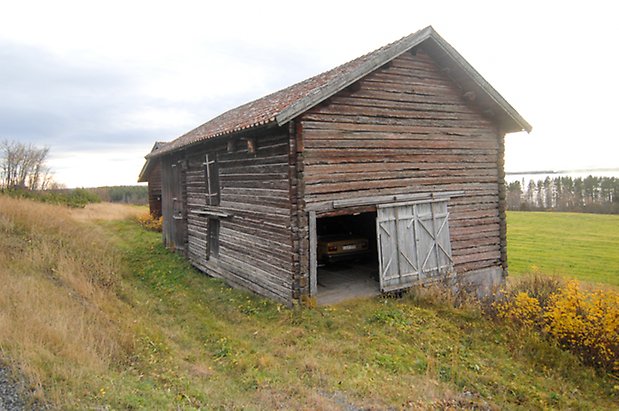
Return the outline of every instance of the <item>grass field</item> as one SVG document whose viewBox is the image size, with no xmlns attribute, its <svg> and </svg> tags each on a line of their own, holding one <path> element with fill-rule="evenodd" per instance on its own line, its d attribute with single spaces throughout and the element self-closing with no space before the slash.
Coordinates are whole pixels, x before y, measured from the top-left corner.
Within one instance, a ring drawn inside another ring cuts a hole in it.
<svg viewBox="0 0 619 411">
<path fill-rule="evenodd" d="M 0 358 L 29 381 L 39 399 L 56 409 L 382 409 L 421 408 L 542 409 L 546 408 L 611 409 L 617 405 L 616 381 L 580 364 L 576 358 L 532 332 L 490 321 L 473 305 L 456 309 L 433 298 L 411 294 L 401 299 L 369 299 L 316 309 L 289 309 L 271 301 L 229 287 L 192 269 L 183 259 L 163 249 L 158 233 L 144 231 L 134 221 L 109 219 L 112 213 L 104 212 L 107 220 L 94 223 L 95 214 L 79 221 L 64 209 L 0 198 L 0 276 L 3 286 L 0 290 Z"/>
<path fill-rule="evenodd" d="M 570 213 L 532 212 L 520 212 L 510 211 L 507 216 L 509 273 L 517 276 L 525 273 L 538 272 L 557 275 L 619 287 L 619 215 L 602 215 Z"/>
</svg>

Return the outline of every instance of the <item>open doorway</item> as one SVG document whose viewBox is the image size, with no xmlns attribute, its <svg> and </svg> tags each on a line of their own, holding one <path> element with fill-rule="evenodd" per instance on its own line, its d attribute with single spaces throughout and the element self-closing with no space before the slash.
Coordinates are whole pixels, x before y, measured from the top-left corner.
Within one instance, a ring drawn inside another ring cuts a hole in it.
<svg viewBox="0 0 619 411">
<path fill-rule="evenodd" d="M 376 231 L 376 211 L 331 217 L 316 218 L 316 225 L 317 243 L 316 248 L 317 272 L 317 300 L 319 304 L 330 304 L 356 297 L 370 296 L 379 294 L 379 270 Z"/>
</svg>

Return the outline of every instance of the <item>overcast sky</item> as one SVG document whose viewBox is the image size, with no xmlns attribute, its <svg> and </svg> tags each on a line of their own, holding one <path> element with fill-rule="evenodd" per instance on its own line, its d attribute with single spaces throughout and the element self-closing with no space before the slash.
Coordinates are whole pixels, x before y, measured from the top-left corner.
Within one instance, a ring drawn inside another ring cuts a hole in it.
<svg viewBox="0 0 619 411">
<path fill-rule="evenodd" d="M 49 146 L 56 180 L 70 187 L 134 184 L 154 140 L 172 140 L 224 111 L 339 65 L 420 29 L 430 24 L 474 66 L 533 126 L 533 132 L 507 135 L 506 170 L 511 171 L 619 167 L 617 126 L 619 86 L 619 61 L 616 43 L 619 38 L 618 10 L 612 1 L 565 2 L 387 1 L 376 2 L 292 1 L 211 2 L 203 1 L 55 1 L 0 0 L 0 138 Z"/>
</svg>

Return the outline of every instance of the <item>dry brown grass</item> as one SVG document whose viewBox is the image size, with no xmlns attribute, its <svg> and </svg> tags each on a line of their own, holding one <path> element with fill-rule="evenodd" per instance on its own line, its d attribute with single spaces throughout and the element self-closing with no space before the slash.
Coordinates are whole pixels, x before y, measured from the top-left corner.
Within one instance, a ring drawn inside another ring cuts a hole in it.
<svg viewBox="0 0 619 411">
<path fill-rule="evenodd" d="M 123 306 L 114 293 L 119 281 L 120 258 L 114 248 L 110 245 L 96 226 L 74 221 L 74 211 L 61 206 L 53 206 L 0 196 L 0 313 L 0 350 L 12 364 L 33 386 L 36 398 L 58 404 L 65 392 L 54 391 L 53 380 L 72 381 L 76 393 L 92 390 L 97 375 L 112 364 L 121 362 L 131 349 L 132 341 L 130 336 L 128 320 L 122 318 Z M 126 207 L 113 207 L 114 212 L 102 212 L 98 206 L 84 212 L 82 216 L 110 218 L 128 212 Z"/>
<path fill-rule="evenodd" d="M 112 203 L 91 203 L 82 208 L 69 210 L 72 217 L 80 221 L 107 220 L 120 220 L 138 216 L 147 212 L 147 207 L 124 204 Z"/>
</svg>

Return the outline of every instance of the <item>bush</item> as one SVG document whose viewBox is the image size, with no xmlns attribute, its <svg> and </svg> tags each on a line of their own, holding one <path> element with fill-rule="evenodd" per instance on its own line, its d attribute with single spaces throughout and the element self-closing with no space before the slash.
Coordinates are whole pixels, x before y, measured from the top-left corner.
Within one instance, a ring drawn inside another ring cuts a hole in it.
<svg viewBox="0 0 619 411">
<path fill-rule="evenodd" d="M 138 223 L 145 229 L 152 231 L 161 232 L 162 230 L 163 217 L 155 217 L 149 213 L 145 213 L 136 217 Z"/>
<path fill-rule="evenodd" d="M 619 293 L 599 290 L 592 292 L 582 291 L 577 281 L 570 281 L 565 287 L 551 297 L 551 302 L 544 315 L 547 332 L 559 341 L 561 345 L 576 352 L 587 362 L 619 374 Z"/>
<path fill-rule="evenodd" d="M 498 318 L 509 321 L 518 326 L 537 328 L 541 332 L 559 342 L 562 347 L 576 353 L 584 362 L 619 376 L 619 293 L 611 290 L 602 290 L 590 291 L 582 290 L 578 282 L 574 280 L 564 283 L 554 279 L 545 279 L 539 276 L 535 279 L 524 281 L 508 290 L 504 290 L 497 301 L 491 305 L 491 312 Z"/>
</svg>

